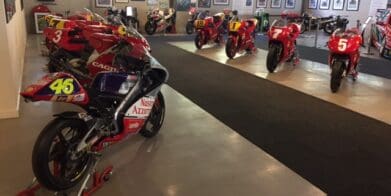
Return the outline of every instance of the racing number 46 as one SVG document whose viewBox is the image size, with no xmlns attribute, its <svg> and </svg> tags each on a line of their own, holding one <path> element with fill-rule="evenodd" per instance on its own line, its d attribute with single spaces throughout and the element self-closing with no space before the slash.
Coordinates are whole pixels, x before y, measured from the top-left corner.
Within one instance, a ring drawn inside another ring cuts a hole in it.
<svg viewBox="0 0 391 196">
<path fill-rule="evenodd" d="M 72 78 L 68 78 L 64 79 L 65 78 L 61 78 L 56 80 L 48 87 L 54 92 L 55 96 L 63 93 L 67 95 L 73 93 L 74 89 L 73 79 Z"/>
</svg>

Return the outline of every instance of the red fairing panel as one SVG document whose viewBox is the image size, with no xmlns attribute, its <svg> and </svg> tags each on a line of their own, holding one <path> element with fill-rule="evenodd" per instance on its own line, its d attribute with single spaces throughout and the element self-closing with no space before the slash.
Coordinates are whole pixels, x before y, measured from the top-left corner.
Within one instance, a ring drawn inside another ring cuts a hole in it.
<svg viewBox="0 0 391 196">
<path fill-rule="evenodd" d="M 64 102 L 71 103 L 79 105 L 84 105 L 89 102 L 89 98 L 87 93 L 77 80 L 71 75 L 67 73 L 61 72 L 46 75 L 37 82 L 28 86 L 23 92 L 19 93 L 25 98 L 32 101 L 45 101 Z"/>
</svg>

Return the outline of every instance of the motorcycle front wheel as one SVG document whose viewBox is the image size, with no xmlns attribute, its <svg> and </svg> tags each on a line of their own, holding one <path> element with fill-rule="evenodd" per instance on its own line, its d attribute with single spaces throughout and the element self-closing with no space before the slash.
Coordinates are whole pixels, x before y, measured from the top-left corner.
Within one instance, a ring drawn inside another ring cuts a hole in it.
<svg viewBox="0 0 391 196">
<path fill-rule="evenodd" d="M 88 130 L 85 122 L 79 119 L 71 119 L 57 118 L 49 123 L 42 131 L 35 143 L 32 156 L 32 161 L 33 171 L 39 183 L 50 190 L 57 191 L 65 190 L 73 187 L 79 183 L 84 177 L 88 173 L 89 169 L 92 164 L 92 159 L 91 155 L 84 151 L 80 152 L 76 152 L 76 148 Z"/>
<path fill-rule="evenodd" d="M 202 35 L 199 33 L 196 35 L 194 42 L 195 41 L 196 48 L 198 49 L 202 49 L 203 43 L 204 45 L 204 40 L 202 39 L 204 39 Z"/>
<path fill-rule="evenodd" d="M 144 137 L 149 138 L 153 137 L 159 132 L 164 121 L 165 115 L 165 103 L 164 98 L 161 92 L 159 92 L 159 93 L 147 121 L 142 129 L 139 133 Z"/>
<path fill-rule="evenodd" d="M 345 68 L 344 67 L 344 63 L 340 61 L 336 60 L 332 65 L 331 70 L 332 68 L 331 76 L 330 87 L 332 92 L 335 93 L 339 90 L 341 83 L 341 81 L 343 77 L 343 73 Z"/>
<path fill-rule="evenodd" d="M 148 21 L 147 22 L 145 25 L 145 32 L 149 35 L 153 35 L 156 31 L 157 27 L 156 23 L 155 23 Z"/>
<path fill-rule="evenodd" d="M 280 55 L 280 46 L 275 44 L 271 44 L 269 48 L 269 49 L 266 62 L 267 68 L 269 72 L 269 73 L 273 73 L 277 67 L 278 63 L 279 63 Z"/>
<path fill-rule="evenodd" d="M 225 51 L 226 51 L 226 55 L 231 59 L 233 59 L 235 57 L 237 49 L 236 50 L 236 45 L 233 39 L 231 38 L 230 37 L 227 41 Z"/>
<path fill-rule="evenodd" d="M 194 27 L 193 23 L 189 22 L 186 24 L 186 33 L 190 35 L 194 33 Z"/>
</svg>

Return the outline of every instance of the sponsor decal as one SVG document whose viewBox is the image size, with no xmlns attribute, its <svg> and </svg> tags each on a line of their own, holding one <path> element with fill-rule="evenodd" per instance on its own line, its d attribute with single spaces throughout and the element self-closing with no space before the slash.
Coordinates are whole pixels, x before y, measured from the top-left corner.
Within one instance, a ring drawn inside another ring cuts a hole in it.
<svg viewBox="0 0 391 196">
<path fill-rule="evenodd" d="M 144 97 L 139 100 L 133 105 L 127 111 L 125 116 L 129 117 L 133 117 L 137 118 L 146 119 L 149 115 L 151 111 L 155 101 L 155 98 L 153 97 Z"/>
<path fill-rule="evenodd" d="M 105 71 L 109 71 L 116 72 L 117 70 L 118 69 L 109 65 L 105 65 L 95 61 L 96 62 L 92 62 L 92 66 L 102 69 L 107 70 Z"/>
<path fill-rule="evenodd" d="M 75 102 L 82 102 L 85 98 L 85 94 L 78 94 L 74 96 L 72 101 Z"/>
</svg>

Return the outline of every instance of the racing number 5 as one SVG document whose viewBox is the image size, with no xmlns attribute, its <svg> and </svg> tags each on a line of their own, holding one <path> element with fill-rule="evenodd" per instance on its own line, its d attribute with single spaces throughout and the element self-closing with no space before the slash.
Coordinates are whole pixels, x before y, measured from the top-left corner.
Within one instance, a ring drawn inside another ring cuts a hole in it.
<svg viewBox="0 0 391 196">
<path fill-rule="evenodd" d="M 57 95 L 62 94 L 62 92 L 67 95 L 73 93 L 74 89 L 73 80 L 72 78 L 68 78 L 64 80 L 64 78 L 61 78 L 56 80 L 48 87 L 55 93 L 53 94 Z"/>
<path fill-rule="evenodd" d="M 347 39 L 340 39 L 338 43 L 338 50 L 342 52 L 346 50 L 347 46 Z"/>
</svg>

